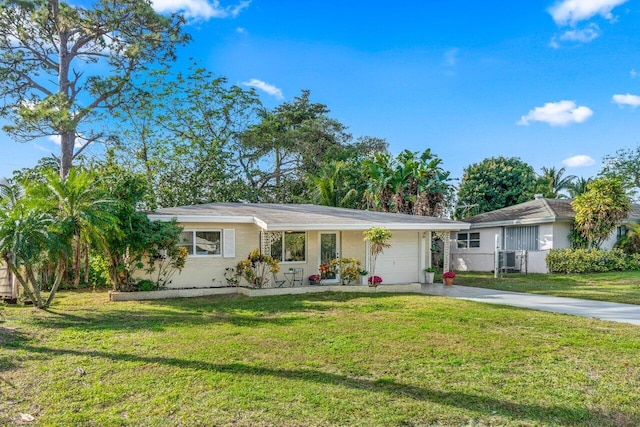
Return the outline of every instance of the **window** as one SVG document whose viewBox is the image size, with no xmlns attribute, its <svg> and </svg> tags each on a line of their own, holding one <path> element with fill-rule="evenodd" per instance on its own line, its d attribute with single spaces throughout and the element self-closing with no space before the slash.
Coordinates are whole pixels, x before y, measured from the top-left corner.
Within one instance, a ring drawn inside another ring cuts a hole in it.
<svg viewBox="0 0 640 427">
<path fill-rule="evenodd" d="M 278 237 L 272 240 L 270 251 L 271 256 L 277 260 L 284 262 L 298 262 L 305 261 L 306 257 L 306 232 L 280 232 Z"/>
<path fill-rule="evenodd" d="M 523 226 L 521 227 L 510 227 L 505 229 L 505 250 L 519 250 L 538 251 L 538 226 Z"/>
<path fill-rule="evenodd" d="M 189 255 L 221 255 L 221 230 L 215 231 L 183 231 L 180 236 L 180 241 L 179 245 L 185 247 Z"/>
<path fill-rule="evenodd" d="M 478 232 L 472 233 L 463 233 L 457 233 L 457 248 L 480 248 L 480 233 Z"/>
<path fill-rule="evenodd" d="M 615 240 L 619 240 L 627 235 L 628 230 L 626 226 L 624 225 L 617 227 L 617 236 L 616 234 L 617 239 Z"/>
</svg>

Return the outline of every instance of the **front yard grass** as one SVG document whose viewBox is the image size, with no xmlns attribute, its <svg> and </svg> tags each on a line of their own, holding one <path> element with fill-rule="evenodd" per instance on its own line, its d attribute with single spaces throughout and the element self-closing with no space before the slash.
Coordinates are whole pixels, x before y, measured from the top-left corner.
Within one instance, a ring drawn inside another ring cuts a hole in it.
<svg viewBox="0 0 640 427">
<path fill-rule="evenodd" d="M 592 274 L 527 274 L 511 273 L 495 280 L 492 273 L 472 272 L 460 272 L 456 280 L 456 284 L 477 287 L 510 291 L 540 294 L 624 303 L 640 305 L 640 271 L 629 271 L 625 272 L 596 273 Z"/>
<path fill-rule="evenodd" d="M 254 298 L 237 296 L 143 302 L 109 303 L 106 293 L 62 292 L 49 313 L 26 307 L 4 307 L 6 321 L 0 324 L 0 425 L 18 425 L 22 413 L 36 417 L 30 425 L 49 426 L 207 426 L 212 425 L 257 426 L 295 426 L 532 425 L 640 426 L 640 329 L 636 326 L 431 296 L 341 293 Z"/>
</svg>

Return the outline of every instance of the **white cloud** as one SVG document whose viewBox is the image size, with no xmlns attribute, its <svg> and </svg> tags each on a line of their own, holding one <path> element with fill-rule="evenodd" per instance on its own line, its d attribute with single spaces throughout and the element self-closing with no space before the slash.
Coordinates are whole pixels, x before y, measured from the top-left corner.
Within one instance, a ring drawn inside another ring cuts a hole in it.
<svg viewBox="0 0 640 427">
<path fill-rule="evenodd" d="M 446 65 L 452 67 L 456 65 L 458 61 L 459 48 L 453 48 L 448 50 L 444 53 L 444 57 L 445 63 Z"/>
<path fill-rule="evenodd" d="M 59 135 L 50 135 L 45 138 L 48 140 L 59 146 L 61 145 L 61 139 Z M 81 148 L 86 141 L 84 138 L 80 137 L 76 137 L 74 148 L 77 148 L 75 149 Z"/>
<path fill-rule="evenodd" d="M 630 76 L 631 78 L 635 78 L 640 74 L 634 69 L 633 68 L 630 72 Z"/>
<path fill-rule="evenodd" d="M 153 9 L 159 13 L 167 13 L 182 12 L 187 19 L 200 19 L 207 20 L 213 18 L 221 18 L 236 17 L 239 13 L 250 5 L 250 0 L 241 1 L 237 5 L 229 6 L 221 6 L 219 0 L 153 0 Z"/>
<path fill-rule="evenodd" d="M 243 85 L 261 90 L 270 95 L 275 97 L 275 98 L 280 100 L 284 99 L 284 97 L 281 89 L 280 89 L 275 86 L 255 78 L 248 81 L 242 83 Z"/>
<path fill-rule="evenodd" d="M 568 25 L 575 26 L 578 22 L 590 19 L 595 16 L 599 15 L 612 22 L 615 18 L 612 13 L 613 8 L 625 3 L 628 0 L 563 0 L 548 9 L 548 10 L 557 25 Z"/>
<path fill-rule="evenodd" d="M 574 101 L 562 100 L 563 101 L 546 103 L 541 107 L 537 107 L 530 111 L 527 115 L 522 117 L 517 123 L 519 125 L 527 125 L 535 121 L 547 123 L 552 126 L 562 126 L 574 123 L 581 123 L 585 121 L 594 114 L 590 108 L 583 106 L 577 106 Z"/>
<path fill-rule="evenodd" d="M 621 106 L 626 105 L 630 106 L 634 108 L 640 106 L 640 96 L 636 95 L 629 94 L 627 93 L 626 95 L 620 94 L 613 95 L 612 102 L 619 104 Z"/>
<path fill-rule="evenodd" d="M 560 40 L 574 42 L 586 43 L 590 42 L 599 36 L 599 28 L 596 24 L 591 24 L 588 28 L 582 29 L 567 30 L 560 36 Z"/>
<path fill-rule="evenodd" d="M 237 27 L 236 30 L 237 33 L 240 34 L 246 34 L 247 32 L 247 30 L 245 28 L 241 27 Z"/>
<path fill-rule="evenodd" d="M 580 167 L 584 167 L 591 166 L 595 164 L 595 160 L 587 155 L 578 155 L 562 160 L 562 164 L 568 167 L 573 167 L 571 168 Z"/>
</svg>

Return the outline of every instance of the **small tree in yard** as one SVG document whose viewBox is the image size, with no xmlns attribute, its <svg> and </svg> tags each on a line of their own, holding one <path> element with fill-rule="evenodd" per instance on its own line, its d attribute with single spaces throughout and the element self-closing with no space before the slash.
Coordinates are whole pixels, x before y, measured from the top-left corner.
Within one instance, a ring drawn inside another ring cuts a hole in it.
<svg viewBox="0 0 640 427">
<path fill-rule="evenodd" d="M 364 240 L 370 242 L 370 251 L 372 259 L 371 264 L 371 278 L 375 278 L 375 267 L 377 258 L 379 254 L 383 253 L 383 249 L 391 247 L 389 241 L 392 236 L 392 232 L 383 227 L 373 227 L 364 231 Z M 371 279 L 371 286 L 377 286 L 375 279 Z"/>
<path fill-rule="evenodd" d="M 619 180 L 608 178 L 600 178 L 588 183 L 587 192 L 579 196 L 571 202 L 575 215 L 575 228 L 587 241 L 587 248 L 599 247 L 608 237 L 613 229 L 627 216 L 631 206 L 630 199 Z"/>
</svg>

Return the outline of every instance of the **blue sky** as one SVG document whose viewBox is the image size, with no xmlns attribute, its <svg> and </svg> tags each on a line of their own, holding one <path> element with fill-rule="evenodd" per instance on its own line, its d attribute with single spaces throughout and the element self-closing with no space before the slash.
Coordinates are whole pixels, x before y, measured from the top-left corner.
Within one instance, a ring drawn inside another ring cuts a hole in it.
<svg viewBox="0 0 640 427">
<path fill-rule="evenodd" d="M 598 173 L 603 155 L 640 145 L 640 0 L 585 0 L 506 2 L 502 1 L 399 1 L 395 2 L 254 0 L 241 2 L 202 0 L 155 0 L 155 8 L 162 13 L 177 11 L 186 14 L 193 43 L 180 49 L 179 56 L 185 63 L 193 56 L 216 74 L 227 77 L 230 83 L 255 88 L 268 108 L 292 99 L 304 89 L 310 89 L 312 101 L 327 104 L 333 117 L 345 124 L 354 136 L 369 135 L 387 139 L 394 154 L 406 148 L 417 152 L 429 147 L 444 160 L 443 167 L 459 178 L 465 166 L 496 155 L 518 156 L 538 170 L 543 166 L 567 167 L 567 173 L 588 177 Z M 0 177 L 16 168 L 33 165 L 39 157 L 59 149 L 50 139 L 20 145 L 0 134 Z"/>
</svg>

